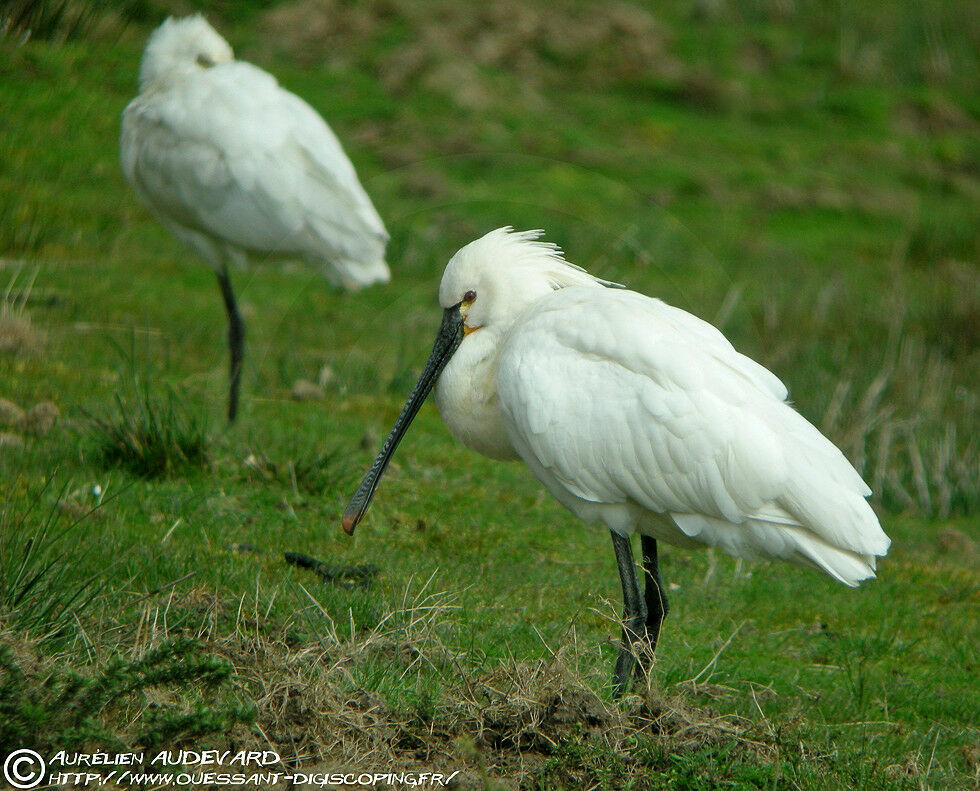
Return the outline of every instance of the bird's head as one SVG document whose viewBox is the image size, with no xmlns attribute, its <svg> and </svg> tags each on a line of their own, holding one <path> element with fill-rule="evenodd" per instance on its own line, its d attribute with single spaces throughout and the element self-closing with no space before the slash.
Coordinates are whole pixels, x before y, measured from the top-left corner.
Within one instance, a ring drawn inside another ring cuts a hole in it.
<svg viewBox="0 0 980 791">
<path fill-rule="evenodd" d="M 161 78 L 173 73 L 185 74 L 210 68 L 215 65 L 233 60 L 234 56 L 232 48 L 210 25 L 200 13 L 179 19 L 170 17 L 151 34 L 142 59 L 140 71 L 140 85 L 142 91 Z"/>
<path fill-rule="evenodd" d="M 466 331 L 492 326 L 501 327 L 508 325 L 533 302 L 554 290 L 575 285 L 593 286 L 610 285 L 565 260 L 561 249 L 553 243 L 539 240 L 542 230 L 515 231 L 510 227 L 503 227 L 490 232 L 460 249 L 450 260 L 444 272 L 439 291 L 439 301 L 444 310 L 455 309 L 462 315 Z"/>
</svg>

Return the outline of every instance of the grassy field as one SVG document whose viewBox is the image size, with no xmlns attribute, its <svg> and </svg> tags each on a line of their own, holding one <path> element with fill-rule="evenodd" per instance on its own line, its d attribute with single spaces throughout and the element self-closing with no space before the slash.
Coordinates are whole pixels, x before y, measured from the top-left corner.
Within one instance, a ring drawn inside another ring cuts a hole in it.
<svg viewBox="0 0 980 791">
<path fill-rule="evenodd" d="M 222 5 L 209 15 L 242 57 L 263 66 L 324 114 L 340 137 L 391 233 L 392 285 L 352 296 L 335 293 L 302 265 L 255 266 L 234 276 L 249 330 L 241 419 L 229 430 L 222 421 L 226 382 L 225 321 L 213 275 L 140 206 L 118 170 L 119 115 L 135 92 L 141 47 L 163 12 L 154 4 L 128 4 L 130 20 L 102 14 L 70 36 L 0 37 L 0 538 L 0 747 L 246 746 L 277 751 L 288 766 L 459 772 L 460 788 L 947 789 L 980 783 L 977 723 L 978 457 L 980 115 L 974 3 L 817 4 L 766 2 L 579 3 L 514 0 L 480 6 L 443 0 L 380 1 Z M 502 225 L 544 228 L 576 264 L 701 315 L 786 381 L 797 408 L 838 443 L 867 479 L 893 547 L 874 582 L 850 591 L 811 571 L 664 548 L 661 557 L 672 605 L 649 689 L 616 703 L 609 692 L 621 596 L 608 536 L 565 513 L 520 465 L 489 462 L 454 443 L 431 405 L 424 407 L 355 539 L 340 532 L 339 515 L 423 364 L 440 317 L 435 294 L 448 256 L 479 234 Z M 286 551 L 364 570 L 330 581 L 285 562 Z M 291 399 L 296 380 L 323 381 L 322 400 Z"/>
</svg>

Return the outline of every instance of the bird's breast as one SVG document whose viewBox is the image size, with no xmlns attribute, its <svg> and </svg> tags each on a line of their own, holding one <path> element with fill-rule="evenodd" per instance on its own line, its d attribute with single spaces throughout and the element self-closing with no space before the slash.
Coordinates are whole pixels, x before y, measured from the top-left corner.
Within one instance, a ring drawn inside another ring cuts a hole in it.
<svg viewBox="0 0 980 791">
<path fill-rule="evenodd" d="M 493 330 L 483 328 L 467 335 L 441 374 L 435 388 L 435 400 L 441 416 L 451 433 L 467 447 L 489 457 L 504 460 L 518 459 L 509 439 L 496 388 L 496 375 L 498 355 Z"/>
</svg>

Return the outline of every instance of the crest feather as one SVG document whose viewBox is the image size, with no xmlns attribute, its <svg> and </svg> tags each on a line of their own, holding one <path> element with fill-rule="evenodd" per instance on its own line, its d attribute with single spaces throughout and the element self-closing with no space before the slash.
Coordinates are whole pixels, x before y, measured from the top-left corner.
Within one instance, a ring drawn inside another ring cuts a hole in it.
<svg viewBox="0 0 980 791">
<path fill-rule="evenodd" d="M 545 232 L 541 229 L 517 231 L 511 226 L 504 226 L 490 232 L 466 246 L 457 255 L 464 253 L 485 256 L 490 260 L 508 261 L 513 266 L 530 268 L 545 275 L 551 288 L 555 290 L 571 286 L 602 286 L 620 288 L 625 286 L 595 277 L 581 267 L 566 260 L 562 249 L 556 243 L 540 240 Z"/>
</svg>

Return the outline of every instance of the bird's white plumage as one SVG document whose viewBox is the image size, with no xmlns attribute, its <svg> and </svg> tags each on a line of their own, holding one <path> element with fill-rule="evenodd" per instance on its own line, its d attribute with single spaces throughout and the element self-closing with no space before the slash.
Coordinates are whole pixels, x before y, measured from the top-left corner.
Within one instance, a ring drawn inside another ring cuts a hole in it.
<svg viewBox="0 0 980 791">
<path fill-rule="evenodd" d="M 869 489 L 838 449 L 786 403 L 786 389 L 772 373 L 736 351 L 718 330 L 690 314 L 635 292 L 610 288 L 564 262 L 556 250 L 502 228 L 467 247 L 448 266 L 439 295 L 444 306 L 455 304 L 468 289 L 478 294 L 467 315 L 467 325 L 478 330 L 468 334 L 442 374 L 435 393 L 446 425 L 465 443 L 493 457 L 520 457 L 560 502 L 586 521 L 600 521 L 620 533 L 638 530 L 675 544 L 716 546 L 733 555 L 754 559 L 773 557 L 813 566 L 850 585 L 874 575 L 875 556 L 884 555 L 890 545 L 866 499 Z M 509 284 L 518 282 L 521 289 L 512 295 Z"/>
<path fill-rule="evenodd" d="M 224 257 L 241 259 L 247 252 L 300 257 L 318 265 L 326 278 L 348 290 L 390 279 L 384 255 L 388 234 L 334 133 L 309 105 L 279 85 L 271 75 L 248 63 L 234 60 L 229 46 L 200 16 L 166 21 L 150 38 L 141 67 L 141 93 L 123 113 L 121 152 L 123 171 L 143 201 L 181 238 L 218 269 Z"/>
</svg>

